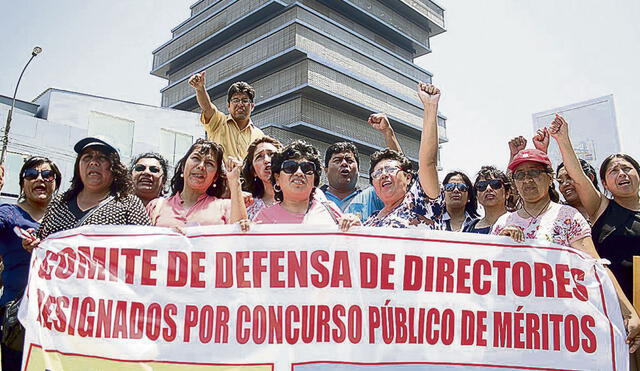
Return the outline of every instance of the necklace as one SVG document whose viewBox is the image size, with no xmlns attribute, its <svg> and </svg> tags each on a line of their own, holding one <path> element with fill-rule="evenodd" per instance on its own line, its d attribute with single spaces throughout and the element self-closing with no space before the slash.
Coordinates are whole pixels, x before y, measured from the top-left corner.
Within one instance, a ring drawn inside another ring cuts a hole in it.
<svg viewBox="0 0 640 371">
<path fill-rule="evenodd" d="M 530 224 L 533 224 L 537 222 L 537 218 L 546 211 L 551 202 L 551 200 L 549 200 L 545 205 L 535 216 L 530 213 L 523 204 L 522 207 L 522 208 L 525 212 L 525 213 L 529 215 L 529 217 L 533 218 Z"/>
</svg>

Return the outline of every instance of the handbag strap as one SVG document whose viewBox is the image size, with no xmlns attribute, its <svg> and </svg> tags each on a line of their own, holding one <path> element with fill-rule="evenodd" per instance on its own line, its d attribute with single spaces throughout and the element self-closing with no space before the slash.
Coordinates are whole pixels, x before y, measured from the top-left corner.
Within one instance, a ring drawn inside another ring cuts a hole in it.
<svg viewBox="0 0 640 371">
<path fill-rule="evenodd" d="M 101 201 L 100 203 L 88 212 L 79 220 L 75 223 L 74 228 L 81 226 L 87 219 L 104 206 L 115 198 L 112 194 L 110 196 Z"/>
<path fill-rule="evenodd" d="M 335 223 L 335 224 L 339 224 L 338 219 L 336 215 L 336 213 L 329 205 L 327 201 L 322 201 L 321 203 L 325 208 Z"/>
</svg>

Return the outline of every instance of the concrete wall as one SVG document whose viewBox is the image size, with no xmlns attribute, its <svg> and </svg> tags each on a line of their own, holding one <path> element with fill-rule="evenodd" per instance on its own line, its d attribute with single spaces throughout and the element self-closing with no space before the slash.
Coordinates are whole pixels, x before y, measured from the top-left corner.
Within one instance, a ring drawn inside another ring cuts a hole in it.
<svg viewBox="0 0 640 371">
<path fill-rule="evenodd" d="M 61 190 L 67 189 L 73 172 L 73 166 L 76 156 L 72 147 L 79 139 L 94 134 L 90 132 L 91 122 L 95 126 L 97 122 L 109 129 L 109 123 L 129 123 L 133 129 L 131 147 L 120 153 L 123 161 L 127 166 L 132 156 L 149 151 L 166 152 L 167 148 L 163 144 L 162 129 L 167 129 L 181 134 L 192 141 L 178 146 L 179 153 L 175 155 L 179 158 L 183 155 L 181 148 L 200 137 L 204 137 L 204 131 L 199 121 L 199 115 L 194 113 L 144 105 L 60 90 L 49 89 L 35 100 L 40 106 L 37 116 L 45 118 L 36 117 L 17 110 L 13 117 L 9 146 L 9 156 L 7 160 L 8 173 L 0 202 L 13 202 L 18 191 L 17 180 L 22 158 L 36 155 L 47 156 L 58 165 L 63 175 Z M 111 133 L 107 131 L 103 137 L 113 143 L 121 139 L 115 131 Z M 0 121 L 5 122 L 9 107 L 0 103 Z"/>
</svg>

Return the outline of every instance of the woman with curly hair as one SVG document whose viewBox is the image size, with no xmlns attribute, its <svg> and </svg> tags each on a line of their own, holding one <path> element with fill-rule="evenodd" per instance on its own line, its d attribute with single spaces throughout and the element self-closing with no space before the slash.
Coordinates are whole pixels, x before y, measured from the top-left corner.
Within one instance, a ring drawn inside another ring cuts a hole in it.
<svg viewBox="0 0 640 371">
<path fill-rule="evenodd" d="M 243 202 L 240 178 L 240 163 L 229 160 L 227 173 L 223 164 L 223 149 L 219 144 L 203 139 L 198 139 L 178 162 L 171 183 L 172 194 L 168 199 L 158 198 L 150 202 L 147 208 L 153 225 L 167 227 L 180 227 L 208 225 L 230 224 L 246 218 L 246 210 Z M 231 199 L 225 199 L 221 198 L 228 186 L 231 192 Z"/>
<path fill-rule="evenodd" d="M 152 200 L 164 196 L 165 187 L 168 177 L 168 161 L 161 155 L 154 152 L 148 152 L 139 155 L 134 158 L 131 163 L 130 172 L 132 177 L 135 194 L 140 198 L 145 206 Z"/>
<path fill-rule="evenodd" d="M 253 197 L 254 201 L 247 209 L 248 217 L 251 221 L 263 208 L 276 204 L 275 193 L 271 179 L 272 159 L 274 154 L 282 147 L 281 143 L 276 139 L 269 136 L 264 136 L 253 141 L 248 148 L 248 153 L 244 160 L 242 170 L 243 190 L 250 193 Z"/>
<path fill-rule="evenodd" d="M 464 232 L 484 234 L 489 234 L 494 223 L 503 215 L 516 209 L 516 197 L 510 180 L 504 172 L 492 166 L 483 166 L 477 175 L 474 184 L 477 199 L 484 209 L 484 217 L 475 220 L 464 228 Z"/>
<path fill-rule="evenodd" d="M 354 225 L 361 225 L 360 220 L 353 214 L 343 214 L 337 206 L 329 201 L 324 201 L 314 195 L 319 184 L 322 169 L 319 154 L 317 149 L 303 141 L 294 141 L 275 154 L 271 164 L 272 168 L 271 181 L 275 192 L 274 196 L 276 203 L 260 210 L 254 219 L 257 223 L 268 224 L 338 224 L 344 232 Z"/>
<path fill-rule="evenodd" d="M 30 250 L 38 244 L 40 240 L 54 233 L 85 225 L 149 225 L 149 219 L 141 200 L 132 191 L 132 182 L 126 166 L 121 163 L 119 155 L 116 149 L 108 143 L 98 138 L 89 137 L 81 140 L 75 144 L 74 151 L 78 154 L 74 166 L 74 173 L 69 189 L 51 201 L 43 218 L 38 234 L 38 238 L 28 238 L 23 241 L 23 247 Z"/>
<path fill-rule="evenodd" d="M 437 111 L 441 91 L 434 86 L 420 82 L 417 89 L 418 96 L 424 107 L 423 127 L 419 152 L 419 166 L 416 177 L 413 172 L 411 162 L 403 155 L 393 150 L 387 149 L 375 152 L 371 157 L 369 176 L 378 197 L 385 203 L 383 209 L 371 215 L 363 225 L 368 226 L 402 228 L 415 227 L 422 227 L 430 229 L 442 229 L 443 204 L 437 169 L 437 150 L 438 146 L 437 131 Z"/>
</svg>

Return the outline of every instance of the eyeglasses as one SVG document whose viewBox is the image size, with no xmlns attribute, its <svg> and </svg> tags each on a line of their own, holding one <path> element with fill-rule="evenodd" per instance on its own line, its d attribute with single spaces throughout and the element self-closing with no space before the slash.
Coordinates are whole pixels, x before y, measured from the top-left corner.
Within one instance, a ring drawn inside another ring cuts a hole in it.
<svg viewBox="0 0 640 371">
<path fill-rule="evenodd" d="M 466 192 L 468 191 L 468 187 L 466 184 L 462 183 L 448 183 L 444 185 L 444 188 L 445 192 L 452 192 L 456 189 L 457 189 L 461 192 Z"/>
<path fill-rule="evenodd" d="M 134 167 L 134 171 L 138 172 L 142 172 L 146 170 L 147 168 L 147 166 L 143 164 L 136 164 Z M 151 166 L 148 166 L 150 172 L 153 173 L 160 173 L 161 169 L 160 167 L 153 165 L 149 165 Z"/>
<path fill-rule="evenodd" d="M 38 176 L 42 176 L 42 180 L 49 182 L 53 181 L 55 177 L 55 174 L 53 170 L 38 170 L 33 168 L 29 168 L 24 171 L 23 176 L 25 179 L 30 180 L 34 180 L 38 178 Z"/>
<path fill-rule="evenodd" d="M 380 178 L 383 174 L 388 174 L 392 176 L 394 176 L 397 172 L 401 170 L 399 167 L 395 166 L 386 166 L 379 168 L 371 174 L 372 179 L 376 179 Z"/>
<path fill-rule="evenodd" d="M 253 102 L 250 99 L 246 98 L 242 99 L 234 98 L 230 100 L 230 103 L 237 104 L 243 103 L 241 104 L 248 104 Z"/>
<path fill-rule="evenodd" d="M 513 179 L 520 181 L 524 180 L 526 176 L 527 177 L 533 179 L 538 177 L 542 174 L 544 173 L 548 173 L 548 171 L 547 170 L 537 169 L 530 169 L 532 170 L 524 171 L 520 171 L 513 174 Z"/>
<path fill-rule="evenodd" d="M 489 180 L 484 180 L 476 182 L 475 187 L 478 191 L 483 192 L 487 189 L 489 185 L 493 190 L 497 190 L 502 188 L 503 187 L 503 183 L 501 180 L 497 179 L 493 179 Z"/>
<path fill-rule="evenodd" d="M 307 161 L 299 162 L 292 160 L 287 160 L 282 163 L 281 170 L 287 174 L 294 174 L 299 168 L 305 174 L 310 175 L 314 175 L 316 168 L 315 163 Z"/>
</svg>

